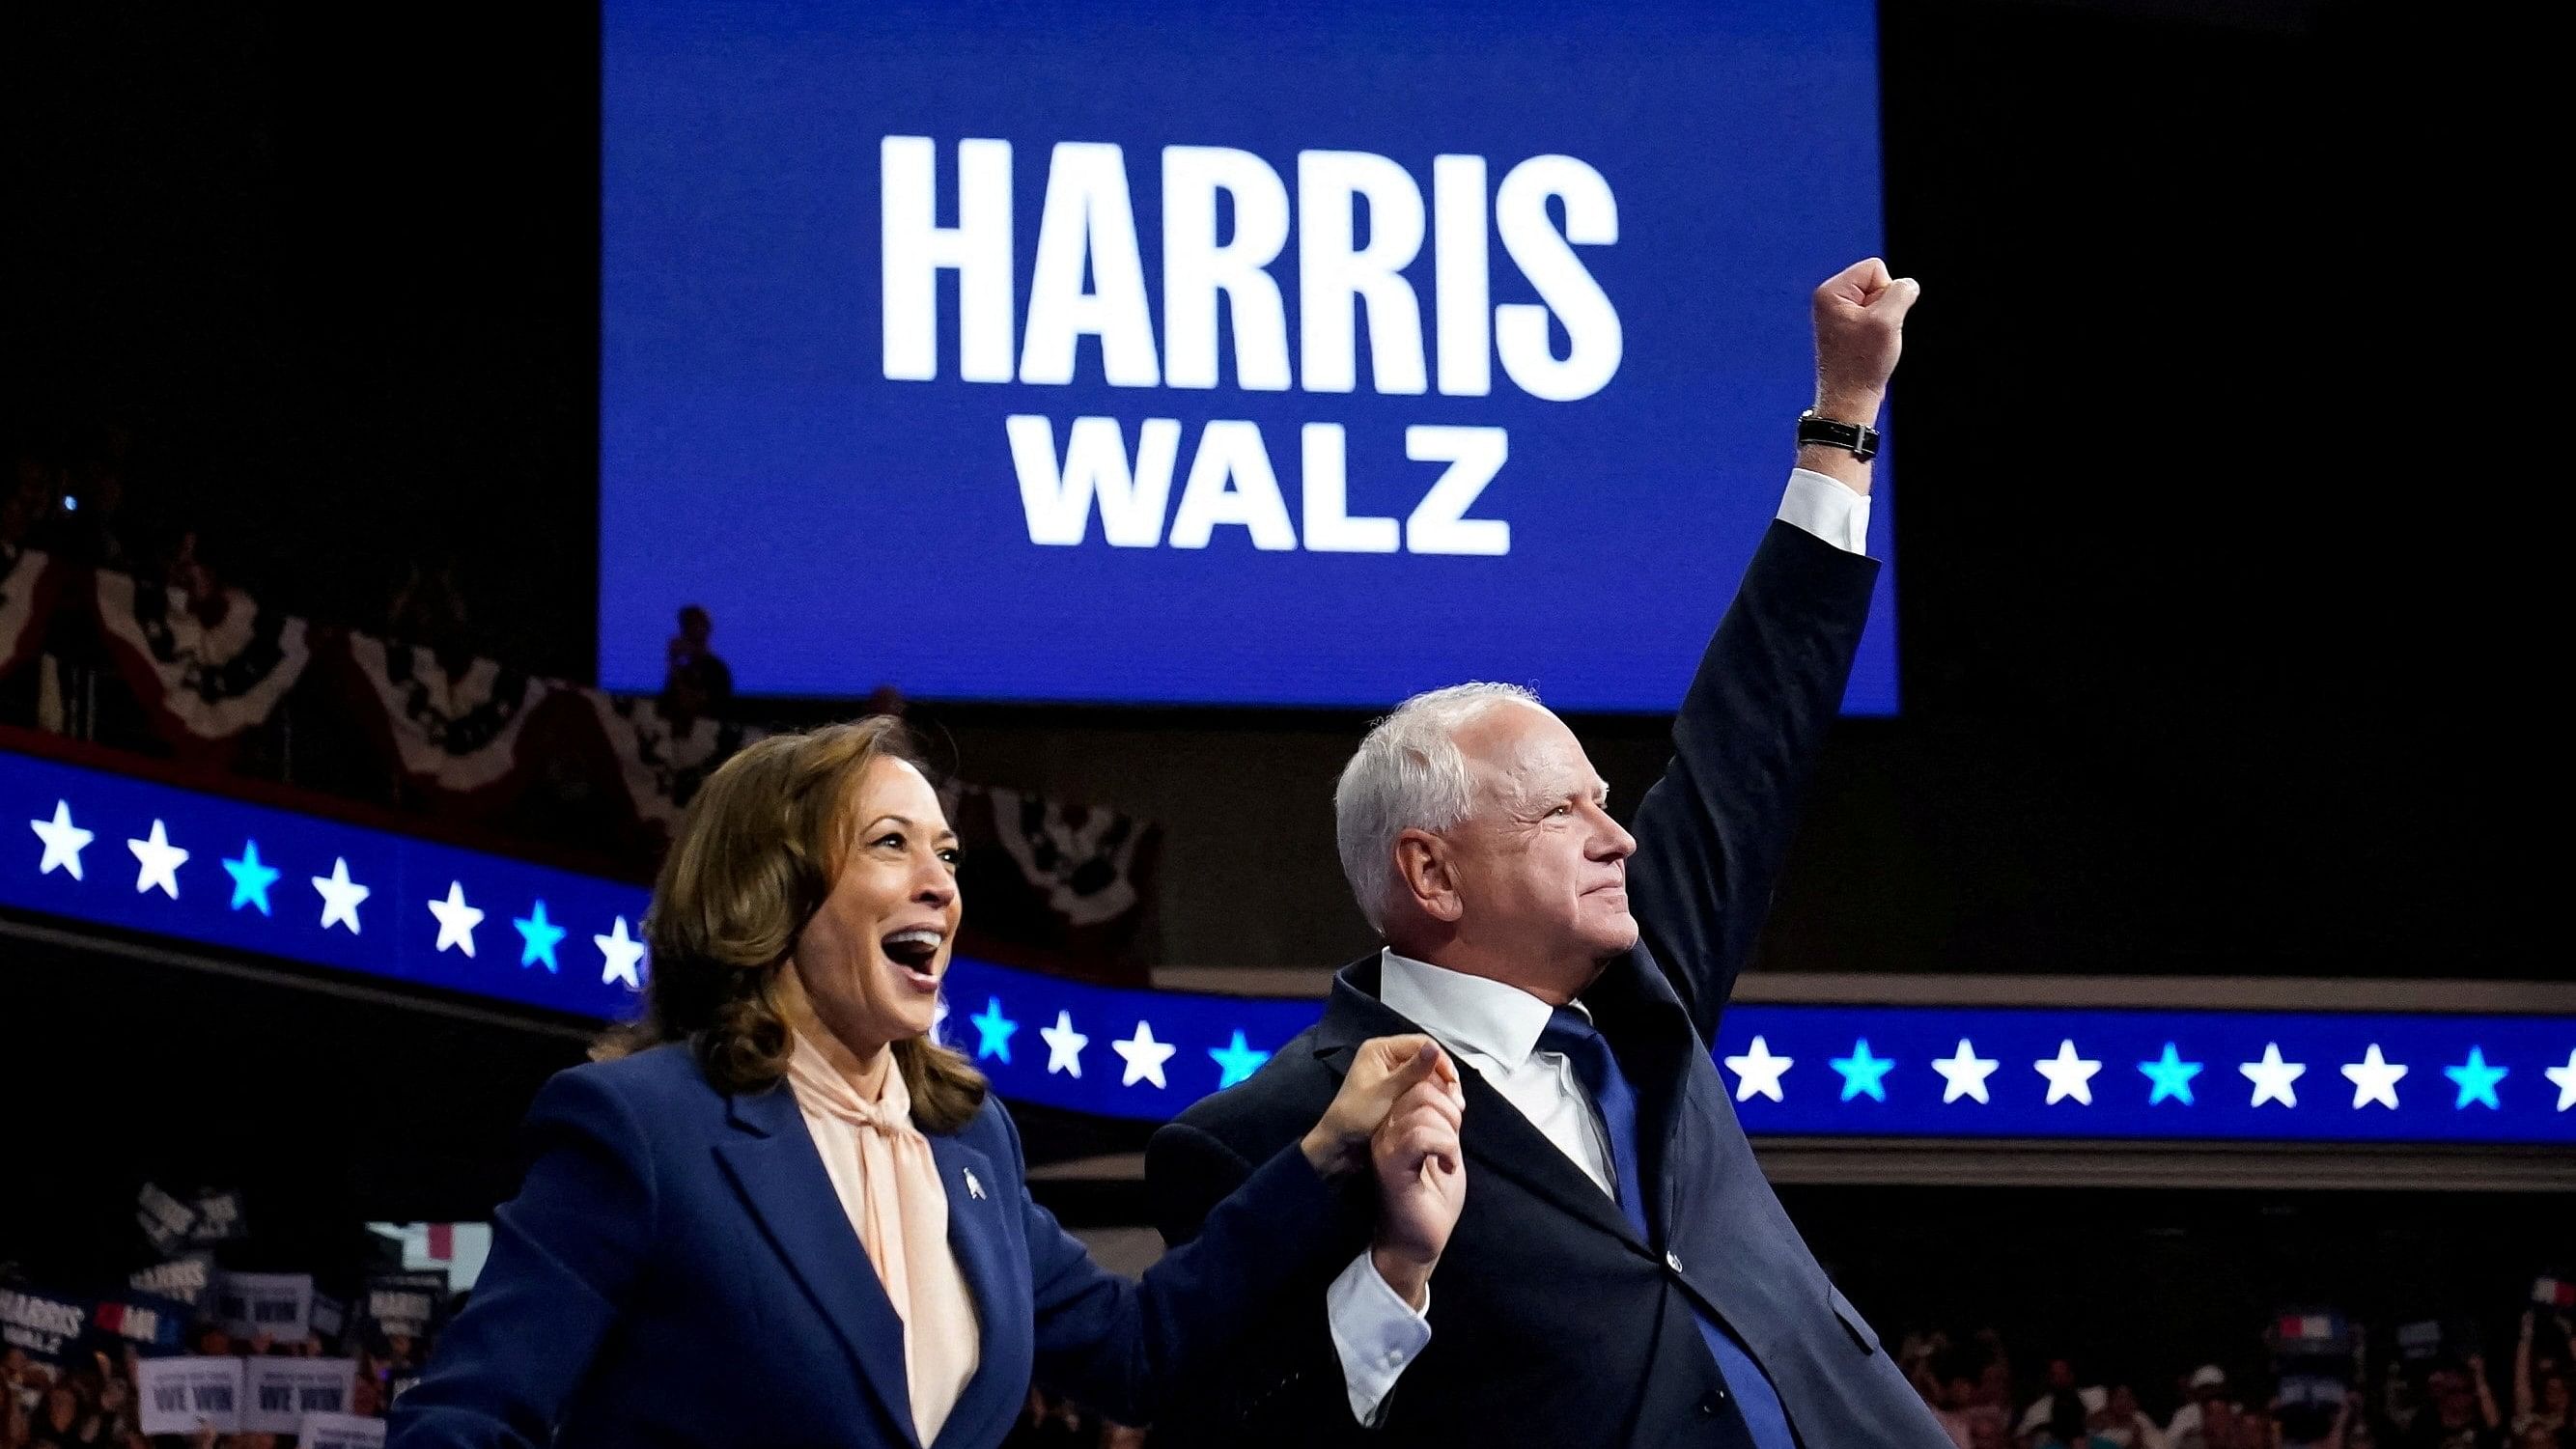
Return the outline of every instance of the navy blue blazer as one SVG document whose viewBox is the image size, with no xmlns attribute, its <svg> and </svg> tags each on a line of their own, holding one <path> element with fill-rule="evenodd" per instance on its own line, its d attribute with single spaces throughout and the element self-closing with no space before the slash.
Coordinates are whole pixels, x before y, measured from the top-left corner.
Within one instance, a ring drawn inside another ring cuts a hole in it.
<svg viewBox="0 0 2576 1449">
<path fill-rule="evenodd" d="M 1397 1382 L 1372 1433 L 1353 1422 L 1322 1308 L 1293 1297 L 1279 1319 L 1156 1424 L 1155 1449 L 1385 1443 L 1408 1445 L 1743 1446 L 1750 1436 L 1694 1321 L 1694 1309 L 1731 1325 L 1772 1381 L 1804 1449 L 1948 1449 L 1949 1442 L 1860 1313 L 1831 1283 L 1768 1186 L 1709 1053 L 1737 975 L 1754 944 L 1796 822 L 1799 795 L 1839 707 L 1878 567 L 1784 523 L 1772 524 L 1675 718 L 1673 761 L 1637 807 L 1627 881 L 1642 943 L 1612 961 L 1583 997 L 1636 1089 L 1651 1238 L 1640 1238 L 1608 1196 L 1481 1077 L 1468 1072 L 1462 1138 L 1470 1189 L 1431 1290 L 1432 1341 Z M 1213 1206 L 1331 1098 L 1360 1040 L 1420 1029 L 1381 1002 L 1377 956 L 1341 971 L 1322 1019 L 1244 1083 L 1194 1105 L 1152 1138 L 1146 1168 L 1159 1227 L 1175 1243 L 1206 1235 Z"/>
<path fill-rule="evenodd" d="M 391 1449 L 455 1446 L 836 1446 L 840 1449 L 916 1448 L 898 1319 L 836 1195 L 789 1089 L 730 1096 L 713 1088 L 686 1047 L 669 1046 L 557 1074 L 541 1091 L 526 1123 L 532 1160 L 519 1196 L 496 1210 L 492 1254 L 467 1305 L 444 1333 L 422 1379 L 394 1405 Z M 948 1193 L 951 1243 L 981 1322 L 980 1365 L 930 1449 L 998 1445 L 1016 1419 L 1033 1376 L 1131 1423 L 1150 1419 L 1161 1390 L 1223 1350 L 1282 1287 L 1355 1252 L 1366 1231 L 1352 1196 L 1327 1185 L 1294 1149 L 1278 1154 L 1212 1219 L 1203 1247 L 1165 1257 L 1140 1283 L 1106 1271 L 1027 1194 L 1020 1137 L 998 1100 L 990 1099 L 961 1131 L 928 1137 Z"/>
</svg>

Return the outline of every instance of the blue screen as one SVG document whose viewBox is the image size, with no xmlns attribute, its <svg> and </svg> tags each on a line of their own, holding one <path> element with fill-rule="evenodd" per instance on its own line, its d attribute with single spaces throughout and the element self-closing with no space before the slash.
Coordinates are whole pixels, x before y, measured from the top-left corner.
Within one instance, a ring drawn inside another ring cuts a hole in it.
<svg viewBox="0 0 2576 1449">
<path fill-rule="evenodd" d="M 1467 677 L 1529 682 L 1561 709 L 1669 711 L 1780 498 L 1813 372 L 1808 299 L 1817 282 L 1881 247 L 1875 13 L 1869 0 L 1755 4 L 795 5 L 610 0 L 604 9 L 600 677 L 611 688 L 657 687 L 677 607 L 705 605 L 739 689 L 751 694 L 854 695 L 888 682 L 920 698 L 1372 707 Z M 1896 707 L 1892 601 L 1884 576 L 1845 707 L 1880 714 Z M 1881 468 L 1871 551 L 1887 558 L 1894 521 Z"/>
</svg>

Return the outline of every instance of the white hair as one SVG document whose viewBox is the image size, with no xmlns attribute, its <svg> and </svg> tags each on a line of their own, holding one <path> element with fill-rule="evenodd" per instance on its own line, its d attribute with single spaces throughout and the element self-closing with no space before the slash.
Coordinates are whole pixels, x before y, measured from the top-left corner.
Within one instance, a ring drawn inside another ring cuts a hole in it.
<svg viewBox="0 0 2576 1449">
<path fill-rule="evenodd" d="M 1369 926 L 1382 933 L 1400 887 L 1393 854 L 1397 837 L 1407 829 L 1446 831 L 1465 821 L 1473 805 L 1473 783 L 1454 732 L 1493 706 L 1509 702 L 1544 708 L 1531 689 L 1504 683 L 1470 682 L 1416 694 L 1374 724 L 1342 772 L 1335 793 L 1337 847 L 1346 876 Z"/>
</svg>

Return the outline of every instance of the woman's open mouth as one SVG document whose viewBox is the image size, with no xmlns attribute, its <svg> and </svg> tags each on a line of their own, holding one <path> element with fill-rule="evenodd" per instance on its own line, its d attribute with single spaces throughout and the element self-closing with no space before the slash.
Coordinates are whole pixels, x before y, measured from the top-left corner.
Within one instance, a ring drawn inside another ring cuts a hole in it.
<svg viewBox="0 0 2576 1449">
<path fill-rule="evenodd" d="M 911 928 L 891 933 L 881 940 L 881 949 L 888 960 L 896 966 L 908 986 L 926 994 L 936 992 L 940 981 L 935 969 L 946 938 L 943 932 L 929 928 Z"/>
</svg>

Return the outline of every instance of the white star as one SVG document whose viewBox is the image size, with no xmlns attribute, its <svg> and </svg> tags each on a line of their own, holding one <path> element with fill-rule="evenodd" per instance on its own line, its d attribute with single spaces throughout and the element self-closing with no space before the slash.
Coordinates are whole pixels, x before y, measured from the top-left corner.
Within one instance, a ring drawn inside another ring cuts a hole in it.
<svg viewBox="0 0 2576 1449">
<path fill-rule="evenodd" d="M 944 1024 L 951 1013 L 943 992 L 935 999 L 934 1022 L 931 1034 L 932 1040 L 936 1042 L 944 1042 Z"/>
<path fill-rule="evenodd" d="M 2576 1107 L 2576 1050 L 2571 1050 L 2566 1066 L 2543 1069 L 2546 1078 L 2561 1089 L 2555 1111 L 2566 1112 Z"/>
<path fill-rule="evenodd" d="M 51 820 L 30 820 L 30 824 L 42 841 L 44 846 L 39 875 L 49 874 L 58 867 L 63 868 L 76 881 L 84 879 L 80 852 L 94 839 L 94 832 L 77 827 L 71 819 L 67 801 L 58 799 L 57 809 Z"/>
<path fill-rule="evenodd" d="M 1078 1080 L 1082 1075 L 1080 1053 L 1087 1045 L 1090 1038 L 1073 1030 L 1067 1011 L 1060 1010 L 1055 1026 L 1042 1028 L 1039 1033 L 1049 1049 L 1048 1073 L 1065 1072 Z"/>
<path fill-rule="evenodd" d="M 136 889 L 140 894 L 158 886 L 172 900 L 178 899 L 178 888 L 175 876 L 176 869 L 189 858 L 190 851 L 169 844 L 163 822 L 156 818 L 146 839 L 131 839 L 127 842 L 139 865 Z"/>
<path fill-rule="evenodd" d="M 1113 1040 L 1112 1047 L 1126 1062 L 1121 1086 L 1132 1086 L 1140 1080 L 1149 1080 L 1157 1088 L 1167 1087 L 1162 1065 L 1176 1052 L 1176 1046 L 1155 1041 L 1146 1022 L 1139 1019 L 1133 1039 Z"/>
<path fill-rule="evenodd" d="M 641 990 L 638 968 L 646 949 L 643 942 L 630 937 L 626 920 L 622 915 L 614 918 L 612 933 L 605 935 L 594 935 L 592 939 L 603 955 L 604 963 L 601 981 L 603 985 L 621 981 L 630 990 Z"/>
<path fill-rule="evenodd" d="M 2261 1061 L 2240 1064 L 2240 1072 L 2254 1084 L 2251 1106 L 2258 1107 L 2268 1100 L 2277 1101 L 2285 1107 L 2294 1108 L 2297 1104 L 2293 1083 L 2307 1070 L 2304 1064 L 2284 1062 L 2276 1043 L 2268 1043 Z"/>
<path fill-rule="evenodd" d="M 1999 1065 L 1999 1060 L 1976 1058 L 1969 1039 L 1961 1038 L 1952 1059 L 1934 1059 L 1930 1064 L 1946 1079 L 1943 1101 L 1946 1105 L 1966 1095 L 1981 1104 L 1990 1102 L 1986 1079 Z"/>
<path fill-rule="evenodd" d="M 1794 1058 L 1772 1055 L 1763 1036 L 1756 1035 L 1748 1054 L 1724 1059 L 1724 1064 L 1740 1077 L 1736 1100 L 1745 1101 L 1758 1094 L 1776 1102 L 1784 1102 L 1780 1078 L 1794 1063 Z"/>
<path fill-rule="evenodd" d="M 2068 1096 L 2087 1106 L 2092 1104 L 2089 1082 L 2100 1068 L 2100 1061 L 2078 1058 L 2071 1039 L 2062 1039 L 2059 1053 L 2053 1058 L 2034 1062 L 2035 1069 L 2049 1081 L 2049 1088 L 2044 1105 L 2054 1104 Z"/>
<path fill-rule="evenodd" d="M 2407 1065 L 2386 1063 L 2379 1044 L 2373 1043 L 2367 1049 L 2363 1062 L 2342 1065 L 2340 1071 L 2355 1087 L 2352 1106 L 2357 1109 L 2375 1101 L 2392 1110 L 2398 1109 L 2399 1103 L 2394 1089 L 2396 1083 L 2408 1074 Z"/>
<path fill-rule="evenodd" d="M 442 953 L 454 947 L 471 959 L 476 955 L 473 931 L 486 918 L 483 910 L 469 906 L 462 893 L 461 882 L 452 880 L 450 891 L 444 900 L 431 900 L 426 904 L 440 924 L 435 950 Z"/>
<path fill-rule="evenodd" d="M 348 876 L 345 858 L 336 858 L 332 876 L 310 878 L 312 884 L 323 897 L 321 927 L 326 930 L 335 923 L 345 924 L 352 935 L 361 933 L 357 907 L 371 894 L 369 888 L 351 881 Z"/>
</svg>

